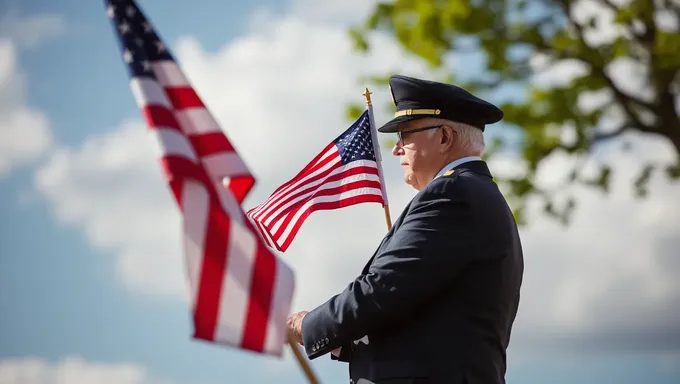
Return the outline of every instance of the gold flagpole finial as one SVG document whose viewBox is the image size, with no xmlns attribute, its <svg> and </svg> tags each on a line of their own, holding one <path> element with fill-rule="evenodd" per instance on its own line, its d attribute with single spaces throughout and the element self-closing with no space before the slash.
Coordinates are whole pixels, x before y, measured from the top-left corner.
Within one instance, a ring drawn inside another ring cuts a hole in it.
<svg viewBox="0 0 680 384">
<path fill-rule="evenodd" d="M 370 106 L 371 104 L 371 97 L 372 91 L 371 93 L 367 87 L 365 89 L 365 93 L 363 93 L 366 99 L 366 104 Z"/>
</svg>

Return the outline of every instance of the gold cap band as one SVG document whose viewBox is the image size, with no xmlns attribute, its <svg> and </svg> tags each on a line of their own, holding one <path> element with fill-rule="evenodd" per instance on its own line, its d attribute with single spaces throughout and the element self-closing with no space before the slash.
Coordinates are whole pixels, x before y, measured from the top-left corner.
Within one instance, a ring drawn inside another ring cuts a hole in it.
<svg viewBox="0 0 680 384">
<path fill-rule="evenodd" d="M 397 117 L 407 115 L 438 115 L 442 112 L 438 109 L 405 109 L 407 110 L 403 110 L 396 112 L 394 116 Z"/>
</svg>

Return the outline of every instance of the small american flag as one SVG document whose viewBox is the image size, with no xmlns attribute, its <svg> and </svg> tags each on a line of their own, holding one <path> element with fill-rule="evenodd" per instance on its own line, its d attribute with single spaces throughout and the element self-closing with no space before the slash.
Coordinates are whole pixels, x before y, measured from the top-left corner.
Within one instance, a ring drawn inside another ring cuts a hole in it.
<svg viewBox="0 0 680 384">
<path fill-rule="evenodd" d="M 289 314 L 294 287 L 293 271 L 274 255 L 267 247 L 243 212 L 241 203 L 255 183 L 255 179 L 190 84 L 168 50 L 140 9 L 132 0 L 105 0 L 105 6 L 119 41 L 123 59 L 129 72 L 131 90 L 146 122 L 166 179 L 180 209 L 183 221 L 184 255 L 193 313 L 194 338 L 266 354 L 280 356 L 287 339 L 286 319 Z"/>
<path fill-rule="evenodd" d="M 331 210 L 362 203 L 371 202 L 385 204 L 380 168 L 373 139 L 370 110 L 368 108 L 348 129 L 330 143 L 293 178 L 276 189 L 267 200 L 247 212 L 247 216 L 255 222 L 270 246 L 283 252 L 288 248 L 305 220 L 313 212 L 319 210 Z"/>
</svg>

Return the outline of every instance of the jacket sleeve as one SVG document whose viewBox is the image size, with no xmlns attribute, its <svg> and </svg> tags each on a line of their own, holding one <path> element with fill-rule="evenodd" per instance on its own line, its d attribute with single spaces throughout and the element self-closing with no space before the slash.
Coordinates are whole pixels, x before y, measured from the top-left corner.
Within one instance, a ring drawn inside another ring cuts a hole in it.
<svg viewBox="0 0 680 384">
<path fill-rule="evenodd" d="M 473 208 L 467 201 L 464 193 L 458 193 L 454 178 L 433 181 L 412 203 L 410 210 L 396 233 L 384 250 L 376 256 L 367 274 L 360 276 L 348 285 L 345 290 L 310 312 L 304 317 L 302 327 L 303 342 L 309 359 L 313 359 L 363 336 L 393 318 L 409 314 L 418 303 L 425 300 L 453 280 L 467 264 L 478 257 L 474 238 L 478 229 L 474 227 Z"/>
</svg>

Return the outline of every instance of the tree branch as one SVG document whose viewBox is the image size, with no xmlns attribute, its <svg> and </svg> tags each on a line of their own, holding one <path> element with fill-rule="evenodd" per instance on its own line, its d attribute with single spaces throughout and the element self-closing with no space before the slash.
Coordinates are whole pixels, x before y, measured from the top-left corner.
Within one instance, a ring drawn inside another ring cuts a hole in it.
<svg viewBox="0 0 680 384">
<path fill-rule="evenodd" d="M 616 85 L 610 77 L 605 72 L 603 68 L 594 68 L 592 73 L 597 75 L 604 80 L 612 91 L 616 100 L 620 103 L 627 117 L 642 131 L 654 131 L 654 128 L 643 123 L 633 108 L 634 105 L 644 108 L 654 113 L 655 106 L 651 104 L 633 97 L 625 93 L 620 89 Z"/>
<path fill-rule="evenodd" d="M 623 92 L 604 71 L 604 67 L 596 65 L 583 58 L 578 58 L 591 66 L 592 73 L 602 78 L 607 84 L 612 91 L 616 99 L 622 106 L 628 118 L 642 130 L 646 130 L 650 131 L 654 129 L 644 124 L 634 110 L 633 105 L 653 111 L 654 107 L 652 104 L 636 98 Z M 583 26 L 571 18 L 570 14 L 571 0 L 558 0 L 563 10 L 575 28 L 578 37 L 583 46 L 592 53 L 599 55 L 599 53 L 585 41 L 584 35 Z"/>
<path fill-rule="evenodd" d="M 609 0 L 598 0 L 598 1 L 606 6 L 616 13 L 617 12 L 619 11 L 619 8 L 613 3 Z"/>
<path fill-rule="evenodd" d="M 614 138 L 619 136 L 630 129 L 634 128 L 630 123 L 624 123 L 617 129 L 611 132 L 603 133 L 597 133 L 593 135 L 592 139 L 592 143 L 603 141 Z"/>
</svg>

